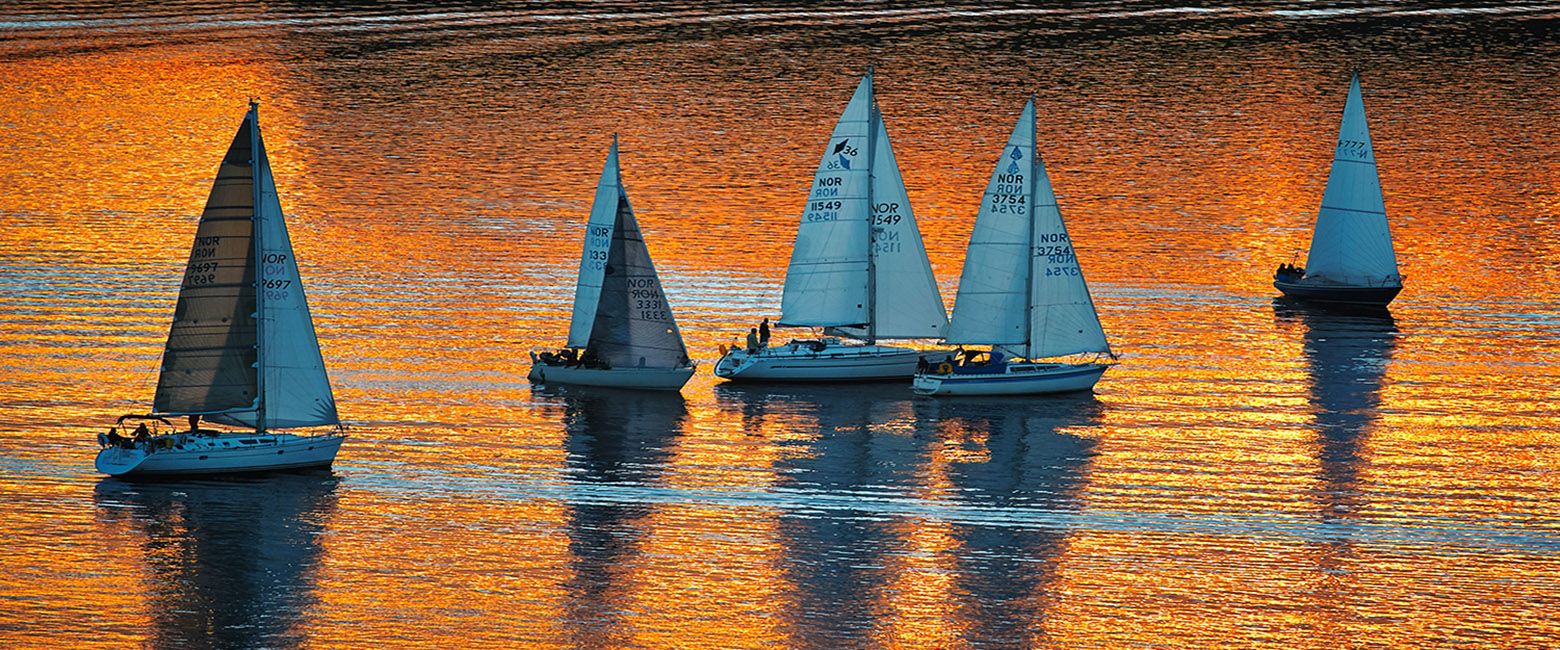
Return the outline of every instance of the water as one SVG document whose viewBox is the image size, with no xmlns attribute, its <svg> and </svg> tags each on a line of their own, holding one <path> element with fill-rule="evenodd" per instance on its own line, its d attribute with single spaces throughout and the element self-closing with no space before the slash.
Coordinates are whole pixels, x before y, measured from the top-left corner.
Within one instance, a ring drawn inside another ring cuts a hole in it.
<svg viewBox="0 0 1560 650">
<path fill-rule="evenodd" d="M 1557 4 L 1281 4 L 1177 8 L 1117 1 L 1061 10 L 999 5 L 461 5 L 207 2 L 68 6 L 23 2 L 0 9 L 0 510 L 0 646 L 808 646 L 1305 646 L 1557 645 L 1560 576 L 1559 293 L 1552 280 L 1560 254 Z M 677 397 L 530 389 L 524 352 L 562 343 L 582 224 L 612 131 L 621 133 L 625 181 L 696 361 L 776 309 L 791 237 L 822 143 L 868 61 L 876 66 L 879 97 L 944 296 L 951 300 L 979 193 L 1024 98 L 1037 97 L 1043 153 L 1113 346 L 1125 356 L 1090 396 L 1037 400 L 925 400 L 894 386 L 760 389 L 720 385 L 702 373 Z M 146 410 L 189 239 L 213 172 L 250 95 L 262 98 L 262 123 L 343 416 L 358 426 L 332 474 L 140 486 L 92 474 L 93 435 L 119 414 Z M 1351 69 L 1359 67 L 1406 288 L 1388 317 L 1315 313 L 1274 304 L 1270 269 L 1305 251 Z"/>
</svg>

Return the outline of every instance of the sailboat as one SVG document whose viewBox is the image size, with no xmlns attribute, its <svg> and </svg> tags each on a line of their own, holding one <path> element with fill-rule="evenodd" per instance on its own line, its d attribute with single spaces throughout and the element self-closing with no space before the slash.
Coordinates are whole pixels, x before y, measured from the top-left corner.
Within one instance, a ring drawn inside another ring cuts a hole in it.
<svg viewBox="0 0 1560 650">
<path fill-rule="evenodd" d="M 534 385 L 555 383 L 653 390 L 680 390 L 695 371 L 622 184 L 617 139 L 615 135 L 599 181 L 586 230 L 566 348 L 557 352 L 531 352 L 532 365 L 528 378 Z"/>
<path fill-rule="evenodd" d="M 221 163 L 195 235 L 165 347 L 151 415 L 122 415 L 108 434 L 98 436 L 101 448 L 94 463 L 99 472 L 117 476 L 219 474 L 329 466 L 345 440 L 258 124 L 258 105 L 253 101 Z M 331 427 L 322 434 L 284 432 L 309 427 Z M 201 428 L 199 418 L 240 430 Z M 189 417 L 188 430 L 179 431 L 170 418 Z"/>
<path fill-rule="evenodd" d="M 1351 80 L 1331 169 L 1318 214 L 1305 268 L 1282 265 L 1275 274 L 1274 286 L 1286 296 L 1297 300 L 1387 306 L 1403 287 L 1392 242 L 1357 72 Z"/>
<path fill-rule="evenodd" d="M 917 372 L 911 388 L 922 395 L 1004 395 L 1057 393 L 1090 390 L 1115 359 L 1100 323 L 1043 163 L 1036 151 L 1035 107 L 1032 98 L 1025 106 L 987 186 L 970 241 L 946 341 L 961 346 L 960 352 Z M 1073 362 L 1043 359 L 1094 354 L 1094 360 Z M 962 350 L 963 345 L 991 345 L 989 351 Z"/>
<path fill-rule="evenodd" d="M 905 379 L 913 375 L 922 358 L 916 349 L 878 344 L 885 339 L 939 339 L 947 328 L 947 317 L 873 91 L 873 77 L 869 70 L 840 117 L 819 164 L 800 221 L 783 292 L 779 326 L 824 328 L 824 338 L 794 340 L 772 347 L 761 341 L 726 352 L 714 367 L 716 376 L 737 381 L 844 381 Z"/>
</svg>

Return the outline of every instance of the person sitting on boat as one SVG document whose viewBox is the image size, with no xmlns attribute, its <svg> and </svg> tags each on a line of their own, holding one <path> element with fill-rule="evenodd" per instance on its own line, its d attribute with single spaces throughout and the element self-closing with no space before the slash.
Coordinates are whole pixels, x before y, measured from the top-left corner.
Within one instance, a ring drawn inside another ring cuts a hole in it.
<svg viewBox="0 0 1560 650">
<path fill-rule="evenodd" d="M 198 414 L 190 414 L 188 418 L 189 429 L 188 430 L 190 434 L 196 433 L 199 429 L 199 422 L 202 417 Z"/>
<path fill-rule="evenodd" d="M 149 431 L 145 423 L 143 422 L 138 425 L 134 433 L 133 441 L 137 446 L 141 446 L 144 443 L 149 443 L 151 439 Z"/>
<path fill-rule="evenodd" d="M 746 337 L 746 349 L 749 354 L 755 354 L 761 350 L 758 334 L 756 328 L 750 328 L 750 330 Z"/>
</svg>

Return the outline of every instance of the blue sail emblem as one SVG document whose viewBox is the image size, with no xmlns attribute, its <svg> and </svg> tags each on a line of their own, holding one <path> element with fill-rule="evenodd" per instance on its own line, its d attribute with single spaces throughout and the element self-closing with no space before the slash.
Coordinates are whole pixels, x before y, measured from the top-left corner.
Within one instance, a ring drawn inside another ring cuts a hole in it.
<svg viewBox="0 0 1560 650">
<path fill-rule="evenodd" d="M 1022 160 L 1024 157 L 1019 147 L 1015 146 L 1010 156 L 1013 160 L 1007 168 L 1007 173 L 1012 174 L 1017 174 L 1020 170 L 1017 161 Z"/>
<path fill-rule="evenodd" d="M 838 156 L 840 166 L 846 170 L 850 170 L 850 160 L 845 154 L 847 153 L 854 154 L 854 150 L 847 150 L 849 140 L 847 137 L 834 147 L 832 153 Z"/>
</svg>

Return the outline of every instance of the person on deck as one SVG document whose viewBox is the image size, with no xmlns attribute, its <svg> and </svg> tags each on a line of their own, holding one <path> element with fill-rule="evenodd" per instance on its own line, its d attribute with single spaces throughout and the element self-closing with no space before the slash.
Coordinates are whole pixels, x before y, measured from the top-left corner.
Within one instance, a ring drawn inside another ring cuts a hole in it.
<svg viewBox="0 0 1560 650">
<path fill-rule="evenodd" d="M 757 329 L 751 328 L 746 338 L 746 344 L 747 352 L 751 354 L 756 353 L 761 349 L 757 332 Z"/>
<path fill-rule="evenodd" d="M 135 430 L 133 440 L 138 445 L 145 443 L 149 443 L 151 439 L 149 431 L 145 423 L 139 424 Z"/>
<path fill-rule="evenodd" d="M 760 347 L 767 348 L 770 340 L 770 329 L 768 320 L 766 316 L 762 321 L 758 329 L 759 339 Z"/>
<path fill-rule="evenodd" d="M 198 431 L 199 427 L 199 422 L 202 417 L 198 414 L 192 414 L 188 416 L 189 429 L 189 433 L 194 433 Z"/>
</svg>

